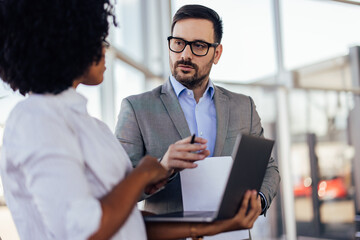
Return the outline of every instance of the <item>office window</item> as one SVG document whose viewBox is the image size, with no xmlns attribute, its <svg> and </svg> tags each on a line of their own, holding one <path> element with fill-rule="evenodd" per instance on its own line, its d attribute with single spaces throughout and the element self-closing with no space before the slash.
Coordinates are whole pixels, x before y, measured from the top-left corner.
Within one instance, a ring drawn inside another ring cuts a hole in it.
<svg viewBox="0 0 360 240">
<path fill-rule="evenodd" d="M 282 21 L 284 45 L 284 62 L 287 69 L 291 69 L 339 56 L 348 54 L 348 47 L 360 44 L 360 33 L 359 29 L 360 15 L 360 7 L 346 4 L 328 1 L 300 0 L 288 0 L 286 1 L 281 1 L 282 5 Z"/>
<path fill-rule="evenodd" d="M 112 43 L 114 46 L 119 48 L 135 60 L 141 62 L 143 59 L 142 37 L 142 30 L 141 1 L 139 0 L 123 0 L 117 2 L 116 8 L 116 16 L 118 24 L 118 27 L 112 29 L 113 31 L 112 38 L 113 36 Z"/>
<path fill-rule="evenodd" d="M 115 105 L 116 117 L 119 112 L 122 99 L 130 95 L 142 93 L 145 89 L 145 78 L 143 74 L 139 71 L 126 65 L 126 64 L 120 61 L 116 61 L 115 64 L 114 80 L 115 84 Z"/>
</svg>

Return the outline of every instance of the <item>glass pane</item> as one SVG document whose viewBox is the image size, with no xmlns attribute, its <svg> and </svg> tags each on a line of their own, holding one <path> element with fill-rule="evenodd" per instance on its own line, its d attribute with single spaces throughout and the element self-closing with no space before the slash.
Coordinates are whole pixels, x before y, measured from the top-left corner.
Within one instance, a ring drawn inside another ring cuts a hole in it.
<svg viewBox="0 0 360 240">
<path fill-rule="evenodd" d="M 291 149 L 291 158 L 293 177 L 294 190 L 295 204 L 294 202 L 295 210 L 295 215 L 296 221 L 301 221 L 308 222 L 312 220 L 314 216 L 313 215 L 312 194 L 312 190 L 311 185 L 312 181 L 310 175 L 310 164 L 308 146 L 306 142 L 300 142 L 296 143 L 293 143 Z"/>
<path fill-rule="evenodd" d="M 145 89 L 145 78 L 143 74 L 139 71 L 135 69 L 130 67 L 126 64 L 120 61 L 116 61 L 115 64 L 114 80 L 115 82 L 115 97 L 116 101 L 115 103 L 116 113 L 118 115 L 121 104 L 122 99 L 130 95 L 142 93 Z"/>
<path fill-rule="evenodd" d="M 348 126 L 348 118 L 351 107 L 353 105 L 351 96 L 347 93 L 341 93 L 326 91 L 312 91 L 294 90 L 289 94 L 291 141 L 291 160 L 293 179 L 293 188 L 295 199 L 295 217 L 298 224 L 298 235 L 304 235 L 311 234 L 305 226 L 309 227 L 316 223 L 316 216 L 313 209 L 313 203 L 319 200 L 320 207 L 319 211 L 320 217 L 320 223 L 324 230 L 324 234 L 332 234 L 335 230 L 340 234 L 347 232 L 353 224 L 355 212 L 354 205 L 354 187 L 352 181 L 352 160 L 354 156 L 354 151 L 353 147 L 349 145 Z M 317 157 L 319 172 L 317 177 L 319 181 L 318 186 L 314 186 L 311 174 L 310 163 L 309 148 L 307 140 L 307 133 L 315 133 L 316 137 L 315 153 Z M 346 230 L 336 230 L 333 226 L 344 228 Z M 315 191 L 316 199 L 313 199 L 313 191 Z"/>
<path fill-rule="evenodd" d="M 282 21 L 284 45 L 284 61 L 287 69 L 291 69 L 330 58 L 348 54 L 348 47 L 360 44 L 360 31 L 357 30 L 360 19 L 360 8 L 353 5 L 333 2 L 329 1 L 297 0 L 287 0 L 282 2 Z"/>
<path fill-rule="evenodd" d="M 317 153 L 319 161 L 321 181 L 318 188 L 318 196 L 323 201 L 320 209 L 321 223 L 353 223 L 355 216 L 354 202 L 352 198 L 353 193 L 352 178 L 351 173 L 352 159 L 354 155 L 353 149 L 346 142 L 334 141 L 330 142 L 319 142 L 317 148 Z"/>
<path fill-rule="evenodd" d="M 116 9 L 116 14 L 118 25 L 118 27 L 113 28 L 114 32 L 114 38 L 112 44 L 120 49 L 137 61 L 141 62 L 143 58 L 142 37 L 141 31 L 142 29 L 141 4 L 141 0 L 123 0 L 117 2 Z"/>
</svg>

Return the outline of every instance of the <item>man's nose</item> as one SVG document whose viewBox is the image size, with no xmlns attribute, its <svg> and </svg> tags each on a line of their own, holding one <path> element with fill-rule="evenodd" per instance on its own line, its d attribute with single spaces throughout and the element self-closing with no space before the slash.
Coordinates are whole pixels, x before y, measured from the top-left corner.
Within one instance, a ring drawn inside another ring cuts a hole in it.
<svg viewBox="0 0 360 240">
<path fill-rule="evenodd" d="M 186 45 L 184 50 L 182 51 L 181 56 L 182 58 L 186 60 L 187 59 L 192 59 L 193 55 L 193 53 L 192 53 L 190 45 Z"/>
</svg>

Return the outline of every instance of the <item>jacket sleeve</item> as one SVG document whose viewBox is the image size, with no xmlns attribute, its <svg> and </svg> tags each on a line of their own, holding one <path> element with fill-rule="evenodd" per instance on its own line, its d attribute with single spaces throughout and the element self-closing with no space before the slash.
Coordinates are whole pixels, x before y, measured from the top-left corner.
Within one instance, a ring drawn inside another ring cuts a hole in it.
<svg viewBox="0 0 360 240">
<path fill-rule="evenodd" d="M 141 135 L 140 129 L 135 111 L 129 99 L 125 98 L 122 102 L 120 112 L 118 116 L 118 121 L 115 130 L 115 135 L 129 156 L 132 163 L 133 167 L 137 166 L 140 160 L 145 154 L 145 148 L 142 136 Z"/>
<path fill-rule="evenodd" d="M 270 157 L 268 165 L 265 174 L 264 178 L 263 183 L 260 190 L 264 195 L 266 198 L 267 203 L 267 207 L 268 209 L 274 197 L 276 196 L 280 181 L 280 177 L 278 167 L 277 161 L 272 157 Z M 262 127 L 260 118 L 256 110 L 256 107 L 252 99 L 249 97 L 250 98 L 251 108 L 251 127 L 250 134 L 256 136 L 260 137 L 264 137 L 263 129 Z"/>
</svg>

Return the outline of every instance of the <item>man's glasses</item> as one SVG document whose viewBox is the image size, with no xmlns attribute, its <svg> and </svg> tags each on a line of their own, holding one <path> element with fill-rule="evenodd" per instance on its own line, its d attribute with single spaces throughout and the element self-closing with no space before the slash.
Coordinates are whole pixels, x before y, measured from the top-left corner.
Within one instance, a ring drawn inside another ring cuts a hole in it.
<svg viewBox="0 0 360 240">
<path fill-rule="evenodd" d="M 167 37 L 168 41 L 169 49 L 173 52 L 179 53 L 181 52 L 185 49 L 187 45 L 189 45 L 191 50 L 194 55 L 199 56 L 203 56 L 207 55 L 208 52 L 210 47 L 216 47 L 220 44 L 218 43 L 209 43 L 202 41 L 187 41 L 181 38 L 174 37 L 172 36 Z"/>
</svg>

